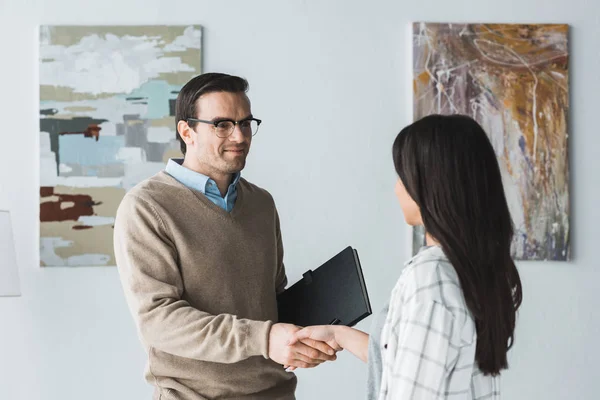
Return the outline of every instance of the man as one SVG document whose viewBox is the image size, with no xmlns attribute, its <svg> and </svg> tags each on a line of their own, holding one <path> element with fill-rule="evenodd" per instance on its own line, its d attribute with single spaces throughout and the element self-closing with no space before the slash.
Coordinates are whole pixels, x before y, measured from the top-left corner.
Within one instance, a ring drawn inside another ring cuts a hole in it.
<svg viewBox="0 0 600 400">
<path fill-rule="evenodd" d="M 244 79 L 224 74 L 210 73 L 197 76 L 183 87 L 176 102 L 176 123 L 184 160 L 170 160 L 165 170 L 138 185 L 126 194 L 117 212 L 114 240 L 117 265 L 128 303 L 149 357 L 145 378 L 155 387 L 155 399 L 293 399 L 297 378 L 283 367 L 313 367 L 327 360 L 335 359 L 334 351 L 323 342 L 312 341 L 289 346 L 288 342 L 298 328 L 292 325 L 276 323 L 277 315 L 276 294 L 282 291 L 287 283 L 278 215 L 271 194 L 240 177 L 252 139 L 261 121 L 253 117 L 247 95 L 248 85 Z"/>
</svg>

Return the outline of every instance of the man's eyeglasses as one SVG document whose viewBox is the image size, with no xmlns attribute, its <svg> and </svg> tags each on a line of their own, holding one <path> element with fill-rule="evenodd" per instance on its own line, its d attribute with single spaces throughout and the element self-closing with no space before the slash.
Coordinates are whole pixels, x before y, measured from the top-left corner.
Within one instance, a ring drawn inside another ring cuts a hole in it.
<svg viewBox="0 0 600 400">
<path fill-rule="evenodd" d="M 251 117 L 239 121 L 235 121 L 231 119 L 219 119 L 211 121 L 192 118 L 187 118 L 185 122 L 196 122 L 213 125 L 216 135 L 220 138 L 225 138 L 230 136 L 234 132 L 236 124 L 238 125 L 242 133 L 247 136 L 253 136 L 257 133 L 262 120 Z"/>
</svg>

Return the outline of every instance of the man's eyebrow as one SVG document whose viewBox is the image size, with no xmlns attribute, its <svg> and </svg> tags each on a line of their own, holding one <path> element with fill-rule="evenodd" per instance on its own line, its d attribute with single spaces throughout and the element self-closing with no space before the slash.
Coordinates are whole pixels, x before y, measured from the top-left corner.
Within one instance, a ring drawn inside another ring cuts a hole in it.
<svg viewBox="0 0 600 400">
<path fill-rule="evenodd" d="M 212 122 L 223 120 L 226 120 L 235 121 L 234 119 L 227 117 L 226 117 L 217 116 L 211 119 Z M 239 120 L 241 121 L 246 120 L 250 118 L 253 118 L 253 114 L 251 112 L 249 115 Z"/>
</svg>

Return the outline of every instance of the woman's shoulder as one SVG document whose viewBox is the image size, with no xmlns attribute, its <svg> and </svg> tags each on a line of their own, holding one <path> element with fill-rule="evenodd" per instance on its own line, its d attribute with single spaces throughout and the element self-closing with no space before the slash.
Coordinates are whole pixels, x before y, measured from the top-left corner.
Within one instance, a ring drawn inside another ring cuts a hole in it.
<svg viewBox="0 0 600 400">
<path fill-rule="evenodd" d="M 404 313 L 412 308 L 433 303 L 440 305 L 452 315 L 456 345 L 462 345 L 469 344 L 476 340 L 476 332 L 475 323 L 466 303 L 458 275 L 441 248 L 432 246 L 422 249 L 417 255 L 407 262 L 392 295 L 390 306 L 391 324 L 396 325 L 402 318 Z"/>
<path fill-rule="evenodd" d="M 459 278 L 454 268 L 440 247 L 436 246 L 424 247 L 410 260 L 406 264 L 397 285 L 399 301 L 403 304 L 414 302 L 436 302 L 451 310 L 458 309 L 462 314 L 467 309 Z"/>
</svg>

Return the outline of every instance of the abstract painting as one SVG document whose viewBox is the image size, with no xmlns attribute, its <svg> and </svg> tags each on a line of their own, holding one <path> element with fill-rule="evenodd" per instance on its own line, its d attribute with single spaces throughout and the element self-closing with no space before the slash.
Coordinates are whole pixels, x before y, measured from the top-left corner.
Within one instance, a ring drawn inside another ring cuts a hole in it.
<svg viewBox="0 0 600 400">
<path fill-rule="evenodd" d="M 568 70 L 568 25 L 530 24 L 462 24 L 414 23 L 413 28 L 413 116 L 415 120 L 430 114 L 466 114 L 477 120 L 489 135 L 500 164 L 506 194 L 515 228 L 515 235 L 511 249 L 513 257 L 520 260 L 566 260 L 570 259 L 568 132 L 569 85 Z M 413 230 L 413 253 L 424 243 L 423 228 Z"/>
<path fill-rule="evenodd" d="M 193 77 L 201 73 L 201 26 L 41 26 L 40 32 L 40 266 L 115 266 L 113 247 L 113 226 L 117 208 L 127 190 L 163 169 L 167 160 L 181 155 L 176 137 L 174 115 L 176 97 L 182 86 Z"/>
</svg>

